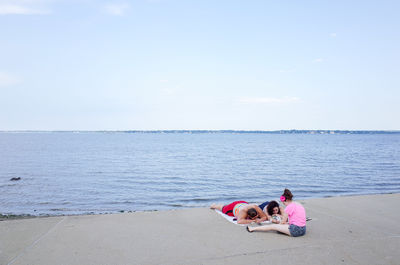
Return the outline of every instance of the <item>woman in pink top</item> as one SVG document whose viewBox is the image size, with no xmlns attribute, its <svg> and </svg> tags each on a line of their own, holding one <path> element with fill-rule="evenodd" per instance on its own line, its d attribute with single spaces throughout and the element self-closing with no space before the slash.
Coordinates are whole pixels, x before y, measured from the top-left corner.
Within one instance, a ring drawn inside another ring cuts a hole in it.
<svg viewBox="0 0 400 265">
<path fill-rule="evenodd" d="M 282 222 L 279 224 L 274 224 L 262 226 L 255 227 L 251 227 L 247 226 L 246 230 L 250 232 L 257 231 L 278 231 L 294 237 L 303 236 L 306 232 L 306 215 L 304 207 L 300 204 L 292 201 L 293 196 L 289 189 L 285 189 L 280 199 L 286 207 L 284 211 L 285 213 Z M 288 219 L 290 221 L 287 223 Z"/>
</svg>

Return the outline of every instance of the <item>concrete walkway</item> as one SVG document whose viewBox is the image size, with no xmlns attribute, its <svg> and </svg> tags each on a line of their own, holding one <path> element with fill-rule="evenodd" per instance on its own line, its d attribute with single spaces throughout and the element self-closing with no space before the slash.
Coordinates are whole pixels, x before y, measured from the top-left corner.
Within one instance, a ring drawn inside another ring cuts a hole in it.
<svg viewBox="0 0 400 265">
<path fill-rule="evenodd" d="M 230 223 L 213 211 L 205 208 L 179 210 L 101 215 L 53 217 L 0 221 L 0 264 L 8 265 L 67 264 L 226 264 L 400 264 L 400 193 L 399 194 L 375 195 L 302 200 L 307 212 L 307 216 L 313 219 L 307 223 L 307 233 L 304 237 L 294 238 L 272 232 L 248 233 L 244 227 Z"/>
</svg>

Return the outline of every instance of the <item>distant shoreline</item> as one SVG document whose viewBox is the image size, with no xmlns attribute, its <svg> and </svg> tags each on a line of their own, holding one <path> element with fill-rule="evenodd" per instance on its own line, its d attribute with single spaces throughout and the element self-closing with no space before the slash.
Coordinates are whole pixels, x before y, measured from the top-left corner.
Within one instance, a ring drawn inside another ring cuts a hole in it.
<svg viewBox="0 0 400 265">
<path fill-rule="evenodd" d="M 206 134 L 210 133 L 233 134 L 332 134 L 396 134 L 400 134 L 400 130 L 296 130 L 275 130 L 271 131 L 257 130 L 96 130 L 92 131 L 78 130 L 1 130 L 0 133 L 141 133 L 158 134 L 156 133 L 165 134 L 180 134 Z"/>
</svg>

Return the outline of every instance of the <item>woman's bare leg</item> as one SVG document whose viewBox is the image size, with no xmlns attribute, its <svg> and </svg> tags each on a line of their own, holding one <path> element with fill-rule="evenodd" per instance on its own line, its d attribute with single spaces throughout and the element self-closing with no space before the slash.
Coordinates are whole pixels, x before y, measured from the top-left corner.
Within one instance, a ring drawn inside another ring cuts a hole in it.
<svg viewBox="0 0 400 265">
<path fill-rule="evenodd" d="M 222 209 L 224 205 L 220 204 L 215 204 L 215 203 L 211 205 L 210 208 L 211 209 L 216 209 L 222 211 Z"/>
<path fill-rule="evenodd" d="M 285 224 L 272 224 L 268 225 L 252 227 L 249 226 L 248 229 L 250 232 L 257 231 L 277 231 L 286 234 L 290 236 L 289 225 Z"/>
</svg>

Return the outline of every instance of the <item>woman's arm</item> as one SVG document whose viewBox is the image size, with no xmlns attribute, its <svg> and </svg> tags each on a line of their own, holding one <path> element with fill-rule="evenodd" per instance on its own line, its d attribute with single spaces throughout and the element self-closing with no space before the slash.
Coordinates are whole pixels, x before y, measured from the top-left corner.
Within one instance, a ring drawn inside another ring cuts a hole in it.
<svg viewBox="0 0 400 265">
<path fill-rule="evenodd" d="M 239 213 L 237 217 L 237 223 L 240 224 L 249 224 L 253 222 L 255 222 L 259 223 L 265 221 L 267 218 L 266 214 L 256 205 L 249 205 L 245 208 L 243 208 L 239 210 Z M 248 219 L 248 215 L 247 211 L 251 208 L 253 208 L 257 211 L 258 217 L 259 218 L 252 219 Z"/>
<path fill-rule="evenodd" d="M 256 220 L 248 219 L 247 218 L 247 213 L 241 214 L 241 213 L 240 211 L 237 217 L 237 223 L 240 224 L 249 224 L 255 221 Z M 241 211 L 244 212 L 246 211 Z"/>
<path fill-rule="evenodd" d="M 274 214 L 271 218 L 271 222 L 273 223 L 280 224 L 282 222 L 283 218 L 284 217 L 280 214 Z M 276 218 L 277 217 L 279 218 Z"/>
<path fill-rule="evenodd" d="M 237 218 L 237 223 L 240 224 L 249 224 L 253 222 L 255 220 L 247 219 L 248 215 L 247 212 L 247 208 L 243 207 L 241 207 L 241 209 L 239 211 Z"/>
<path fill-rule="evenodd" d="M 285 211 L 284 213 L 283 211 L 282 215 L 282 219 L 281 224 L 286 224 L 288 221 L 288 216 Z"/>
<path fill-rule="evenodd" d="M 268 217 L 267 216 L 263 211 L 258 205 L 254 205 L 251 207 L 255 208 L 258 214 L 258 218 L 257 218 L 254 220 L 258 223 L 260 223 L 264 221 L 268 220 Z"/>
</svg>

